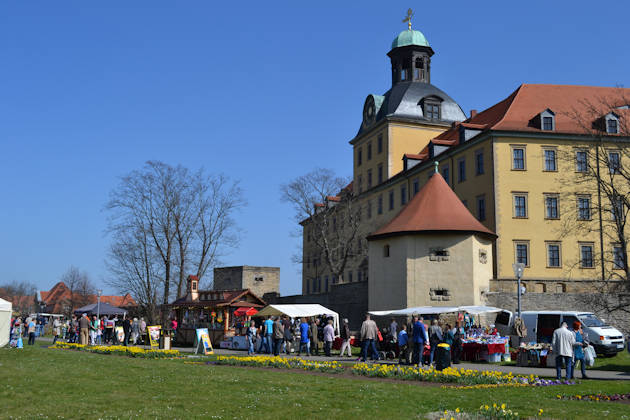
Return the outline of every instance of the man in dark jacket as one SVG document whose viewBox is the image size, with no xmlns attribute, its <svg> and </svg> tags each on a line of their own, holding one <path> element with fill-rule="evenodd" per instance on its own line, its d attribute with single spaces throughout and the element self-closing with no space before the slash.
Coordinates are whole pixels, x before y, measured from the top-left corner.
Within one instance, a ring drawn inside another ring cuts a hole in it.
<svg viewBox="0 0 630 420">
<path fill-rule="evenodd" d="M 273 324 L 273 352 L 274 356 L 278 356 L 280 352 L 282 344 L 284 337 L 284 327 L 279 316 Z"/>
<path fill-rule="evenodd" d="M 284 329 L 284 342 L 286 354 L 290 354 L 291 352 L 291 343 L 293 339 L 292 330 L 292 325 L 290 320 L 288 316 L 284 315 L 282 321 Z"/>
<path fill-rule="evenodd" d="M 319 319 L 315 319 L 311 322 L 310 329 L 311 352 L 311 355 L 315 355 L 318 356 L 319 354 L 318 346 L 319 340 Z"/>
<path fill-rule="evenodd" d="M 128 345 L 131 329 L 131 324 L 129 318 L 125 318 L 123 321 L 124 341 L 124 346 Z"/>
<path fill-rule="evenodd" d="M 347 347 L 347 353 L 348 357 L 352 357 L 351 348 L 351 343 L 350 345 L 351 335 L 348 323 L 348 319 L 343 319 L 343 324 L 341 328 L 340 334 L 342 341 L 342 346 L 340 351 L 340 355 L 342 358 Z"/>
<path fill-rule="evenodd" d="M 416 314 L 413 319 L 413 364 L 422 364 L 422 354 L 425 344 L 428 340 L 427 330 Z"/>
</svg>

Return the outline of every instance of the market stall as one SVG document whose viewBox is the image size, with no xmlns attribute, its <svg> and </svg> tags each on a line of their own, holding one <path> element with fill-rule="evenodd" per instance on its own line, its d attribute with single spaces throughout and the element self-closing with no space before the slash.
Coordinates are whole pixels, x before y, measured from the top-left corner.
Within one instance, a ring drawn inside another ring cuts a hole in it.
<svg viewBox="0 0 630 420">
<path fill-rule="evenodd" d="M 196 330 L 202 328 L 208 328 L 209 338 L 215 347 L 220 347 L 221 342 L 232 341 L 232 337 L 244 335 L 246 322 L 261 308 L 265 306 L 265 302 L 248 289 L 240 290 L 196 290 L 196 285 L 194 290 L 190 287 L 187 295 L 163 307 L 168 311 L 170 319 L 176 319 L 178 323 L 175 339 L 178 345 L 194 345 L 197 335 Z"/>
<path fill-rule="evenodd" d="M 119 315 L 126 316 L 127 311 L 104 302 L 100 302 L 87 305 L 77 309 L 73 312 L 77 315 L 81 315 L 84 313 L 90 316 L 94 315 L 103 316 L 112 316 Z"/>
<path fill-rule="evenodd" d="M 0 299 L 0 347 L 3 347 L 9 343 L 11 324 L 12 307 L 12 303 L 1 298 Z"/>
<path fill-rule="evenodd" d="M 294 319 L 304 317 L 310 317 L 324 315 L 329 316 L 333 318 L 333 326 L 337 335 L 339 334 L 339 314 L 319 304 L 273 304 L 267 306 L 258 313 L 257 316 L 277 316 L 286 315 Z"/>
</svg>

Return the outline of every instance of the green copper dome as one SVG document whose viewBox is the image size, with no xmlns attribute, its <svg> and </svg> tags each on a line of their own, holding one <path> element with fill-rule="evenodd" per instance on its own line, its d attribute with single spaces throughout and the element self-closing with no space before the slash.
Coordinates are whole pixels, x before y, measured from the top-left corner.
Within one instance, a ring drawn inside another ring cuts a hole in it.
<svg viewBox="0 0 630 420">
<path fill-rule="evenodd" d="M 393 40 L 392 45 L 392 49 L 399 47 L 407 46 L 412 45 L 429 47 L 429 44 L 424 35 L 420 31 L 412 30 L 404 30 Z"/>
</svg>

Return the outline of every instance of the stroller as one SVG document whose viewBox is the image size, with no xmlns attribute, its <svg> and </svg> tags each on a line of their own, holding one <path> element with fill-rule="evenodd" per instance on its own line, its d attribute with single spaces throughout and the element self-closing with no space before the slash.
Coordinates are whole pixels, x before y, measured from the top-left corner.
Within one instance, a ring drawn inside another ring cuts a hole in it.
<svg viewBox="0 0 630 420">
<path fill-rule="evenodd" d="M 392 336 L 388 334 L 386 339 L 384 340 L 379 330 L 379 358 L 382 360 L 386 360 L 388 359 L 393 360 L 399 358 L 399 350 L 398 345 Z"/>
</svg>

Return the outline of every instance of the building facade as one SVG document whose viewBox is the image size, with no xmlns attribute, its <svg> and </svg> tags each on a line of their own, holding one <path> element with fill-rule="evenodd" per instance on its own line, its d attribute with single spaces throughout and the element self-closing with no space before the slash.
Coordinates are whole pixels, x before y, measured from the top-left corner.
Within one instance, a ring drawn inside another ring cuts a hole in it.
<svg viewBox="0 0 630 420">
<path fill-rule="evenodd" d="M 622 127 L 629 107 L 630 89 L 577 86 L 524 84 L 502 101 L 481 112 L 471 111 L 468 119 L 454 100 L 431 84 L 430 63 L 433 51 L 421 32 L 408 30 L 394 40 L 389 56 L 392 64 L 392 88 L 383 95 L 367 95 L 360 129 L 350 143 L 353 148 L 353 199 L 360 209 L 361 226 L 356 255 L 351 258 L 342 277 L 333 277 L 322 262 L 320 252 L 311 240 L 308 221 L 303 222 L 303 294 L 326 293 L 337 283 L 369 282 L 374 256 L 368 254 L 367 237 L 384 226 L 400 213 L 431 178 L 436 166 L 447 184 L 478 221 L 498 236 L 492 248 L 492 274 L 487 293 L 516 290 L 512 263 L 520 262 L 526 265 L 523 280 L 529 293 L 585 293 L 607 280 L 628 264 L 625 245 L 621 246 L 614 233 L 616 205 L 598 190 L 598 183 L 592 176 L 595 169 L 608 176 L 618 173 L 618 168 L 626 166 L 628 138 Z M 628 208 L 622 204 L 616 212 L 624 218 Z"/>
<path fill-rule="evenodd" d="M 280 274 L 280 267 L 251 266 L 243 265 L 245 266 L 223 267 L 218 267 L 214 269 L 214 278 L 213 289 L 218 290 L 237 290 L 248 289 L 256 295 L 261 297 L 268 293 L 279 294 Z"/>
</svg>

